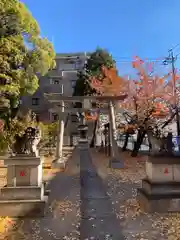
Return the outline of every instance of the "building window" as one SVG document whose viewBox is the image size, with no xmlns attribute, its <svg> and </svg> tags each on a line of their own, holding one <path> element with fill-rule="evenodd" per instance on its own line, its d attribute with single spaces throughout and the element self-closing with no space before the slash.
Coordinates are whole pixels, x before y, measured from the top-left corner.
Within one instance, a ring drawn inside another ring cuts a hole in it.
<svg viewBox="0 0 180 240">
<path fill-rule="evenodd" d="M 82 67 L 82 61 L 81 60 L 77 60 L 75 64 L 75 69 L 80 70 Z"/>
<path fill-rule="evenodd" d="M 74 108 L 82 108 L 83 106 L 81 102 L 75 102 L 73 105 Z"/>
<path fill-rule="evenodd" d="M 50 83 L 56 85 L 56 84 L 60 84 L 60 80 L 58 79 L 50 79 Z"/>
<path fill-rule="evenodd" d="M 58 121 L 58 114 L 54 113 L 52 115 L 52 121 Z"/>
<path fill-rule="evenodd" d="M 65 69 L 64 70 L 64 65 L 61 66 L 60 64 L 58 69 L 60 70 L 58 71 L 64 71 Z"/>
<path fill-rule="evenodd" d="M 39 105 L 39 98 L 32 98 L 32 105 Z"/>
<path fill-rule="evenodd" d="M 97 103 L 95 102 L 91 102 L 92 109 L 93 108 L 97 108 Z"/>
<path fill-rule="evenodd" d="M 71 122 L 77 123 L 78 121 L 79 123 L 79 118 L 77 114 L 71 114 Z"/>
<path fill-rule="evenodd" d="M 59 80 L 58 79 L 54 79 L 52 82 L 52 84 L 59 84 Z"/>
<path fill-rule="evenodd" d="M 75 64 L 75 61 L 74 60 L 67 60 L 68 64 L 73 64 L 71 65 Z"/>
</svg>

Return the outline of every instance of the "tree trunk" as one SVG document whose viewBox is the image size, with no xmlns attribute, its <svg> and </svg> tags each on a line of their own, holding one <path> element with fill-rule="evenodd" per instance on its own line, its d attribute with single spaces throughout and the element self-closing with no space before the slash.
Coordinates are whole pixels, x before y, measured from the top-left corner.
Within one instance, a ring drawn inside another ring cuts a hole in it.
<svg viewBox="0 0 180 240">
<path fill-rule="evenodd" d="M 90 147 L 90 148 L 94 148 L 95 144 L 96 132 L 96 130 L 98 122 L 98 116 L 97 119 L 95 121 L 93 132 L 93 136 L 91 140 Z"/>
<path fill-rule="evenodd" d="M 153 151 L 152 150 L 153 143 L 152 142 L 152 132 L 148 131 L 147 130 L 147 134 L 149 146 L 149 152 Z"/>
<path fill-rule="evenodd" d="M 149 142 L 149 153 L 152 149 L 152 144 L 153 143 Z M 149 141 L 149 140 L 148 139 L 148 141 Z"/>
<path fill-rule="evenodd" d="M 173 136 L 171 132 L 169 132 L 167 136 L 166 142 L 168 154 L 171 155 L 173 154 L 173 140 L 172 142 Z"/>
<path fill-rule="evenodd" d="M 139 130 L 138 131 L 137 141 L 134 143 L 134 147 L 133 150 L 131 154 L 132 157 L 136 157 L 140 148 L 146 133 L 147 132 L 143 129 L 142 131 L 141 129 Z"/>
<path fill-rule="evenodd" d="M 126 151 L 128 143 L 129 138 L 129 134 L 130 133 L 126 132 L 124 144 L 122 150 L 122 151 Z"/>
</svg>

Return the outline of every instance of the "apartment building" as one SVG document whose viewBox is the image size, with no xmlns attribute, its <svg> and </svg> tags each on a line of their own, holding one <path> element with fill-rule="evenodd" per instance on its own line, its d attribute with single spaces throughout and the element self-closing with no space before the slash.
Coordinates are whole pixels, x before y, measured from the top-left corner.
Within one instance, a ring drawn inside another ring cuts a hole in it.
<svg viewBox="0 0 180 240">
<path fill-rule="evenodd" d="M 39 87 L 37 91 L 31 96 L 27 96 L 22 98 L 22 108 L 31 109 L 36 113 L 41 121 L 55 121 L 58 119 L 58 115 L 51 105 L 44 96 L 44 93 L 60 93 L 65 96 L 71 96 L 73 93 L 77 78 L 77 71 L 82 70 L 89 54 L 90 53 L 86 53 L 81 52 L 79 53 L 74 53 L 56 54 L 56 67 L 47 74 L 39 79 Z"/>
</svg>

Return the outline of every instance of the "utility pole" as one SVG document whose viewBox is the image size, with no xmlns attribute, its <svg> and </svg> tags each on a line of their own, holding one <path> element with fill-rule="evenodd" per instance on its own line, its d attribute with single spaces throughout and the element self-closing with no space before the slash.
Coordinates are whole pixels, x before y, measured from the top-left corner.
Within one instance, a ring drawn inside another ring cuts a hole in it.
<svg viewBox="0 0 180 240">
<path fill-rule="evenodd" d="M 180 143 L 179 139 L 180 135 L 180 123 L 179 114 L 177 98 L 176 85 L 176 75 L 175 66 L 175 62 L 177 58 L 177 54 L 176 56 L 174 56 L 173 49 L 171 49 L 167 52 L 169 52 L 169 56 L 163 61 L 163 64 L 166 65 L 171 64 L 172 70 L 172 78 L 173 94 L 173 108 L 175 109 L 176 115 L 176 123 L 177 129 L 178 143 L 179 151 L 180 149 Z M 177 46 L 176 44 L 175 48 Z"/>
</svg>

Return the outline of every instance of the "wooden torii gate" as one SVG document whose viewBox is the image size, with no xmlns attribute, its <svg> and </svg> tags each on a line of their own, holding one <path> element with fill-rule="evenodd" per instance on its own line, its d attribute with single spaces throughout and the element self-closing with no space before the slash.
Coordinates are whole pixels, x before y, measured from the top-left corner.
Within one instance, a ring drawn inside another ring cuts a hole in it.
<svg viewBox="0 0 180 240">
<path fill-rule="evenodd" d="M 115 116 L 114 111 L 113 102 L 118 101 L 123 101 L 127 96 L 126 94 L 118 96 L 63 96 L 62 94 L 58 93 L 53 93 L 51 94 L 45 94 L 45 96 L 49 102 L 55 105 L 56 105 L 55 109 L 60 108 L 59 115 L 59 123 L 57 139 L 56 155 L 55 159 L 53 163 L 62 167 L 65 167 L 65 163 L 62 157 L 63 140 L 64 132 L 64 116 L 61 116 L 64 114 L 65 110 L 65 106 L 64 102 L 80 102 L 82 103 L 85 99 L 103 102 L 108 102 L 109 104 L 109 115 L 110 135 L 112 147 L 111 155 L 112 158 L 110 162 L 110 166 L 116 168 L 120 168 L 122 167 L 122 163 L 119 158 L 119 155 L 117 143 L 114 137 L 115 135 L 116 128 L 115 121 Z M 73 108 L 71 109 L 66 110 L 66 112 L 72 112 L 77 111 L 78 113 L 78 109 Z"/>
</svg>

